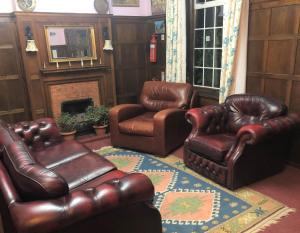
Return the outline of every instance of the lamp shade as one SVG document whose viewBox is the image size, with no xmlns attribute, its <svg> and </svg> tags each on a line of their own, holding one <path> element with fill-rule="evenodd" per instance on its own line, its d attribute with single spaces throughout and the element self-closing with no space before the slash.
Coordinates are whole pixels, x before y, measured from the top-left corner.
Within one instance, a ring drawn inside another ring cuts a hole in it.
<svg viewBox="0 0 300 233">
<path fill-rule="evenodd" d="M 35 40 L 27 40 L 27 43 L 26 52 L 37 52 L 38 50 L 38 49 L 35 43 Z"/>
<path fill-rule="evenodd" d="M 113 50 L 113 48 L 111 40 L 105 40 L 105 41 L 104 45 L 103 50 Z"/>
</svg>

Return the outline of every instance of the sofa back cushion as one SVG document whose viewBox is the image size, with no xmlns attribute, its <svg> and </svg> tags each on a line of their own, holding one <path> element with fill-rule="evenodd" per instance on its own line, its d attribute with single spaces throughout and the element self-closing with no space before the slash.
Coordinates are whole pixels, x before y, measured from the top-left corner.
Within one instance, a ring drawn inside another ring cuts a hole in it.
<svg viewBox="0 0 300 233">
<path fill-rule="evenodd" d="M 20 138 L 13 130 L 9 128 L 8 124 L 2 120 L 0 120 L 0 155 L 2 156 L 4 148 L 4 146 L 8 146 L 9 145 L 15 141 L 20 140 Z"/>
<path fill-rule="evenodd" d="M 7 146 L 4 147 L 3 161 L 8 172 L 13 182 L 21 197 L 25 200 L 33 200 L 53 198 L 65 195 L 68 191 L 68 185 L 62 177 L 55 173 L 36 163 L 29 151 L 26 145 L 21 141 L 17 141 Z"/>
<path fill-rule="evenodd" d="M 148 81 L 144 83 L 144 84 L 141 96 L 140 97 L 140 102 L 148 111 L 155 112 L 160 111 L 164 109 L 171 108 L 180 108 L 185 109 L 189 107 L 190 102 L 192 95 L 192 87 L 190 84 L 178 83 L 172 83 L 157 81 Z"/>
<path fill-rule="evenodd" d="M 252 124 L 263 123 L 265 120 L 280 116 L 287 114 L 287 107 L 283 104 L 273 99 L 262 96 L 247 94 L 239 94 L 235 95 L 228 96 L 225 101 L 225 105 L 227 112 L 227 129 L 232 132 L 236 132 L 245 125 Z"/>
</svg>

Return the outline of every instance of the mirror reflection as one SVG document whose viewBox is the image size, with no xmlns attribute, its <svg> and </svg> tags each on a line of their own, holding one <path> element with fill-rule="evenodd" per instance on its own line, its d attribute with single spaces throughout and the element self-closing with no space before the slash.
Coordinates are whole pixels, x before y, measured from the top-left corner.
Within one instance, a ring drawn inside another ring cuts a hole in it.
<svg viewBox="0 0 300 233">
<path fill-rule="evenodd" d="M 94 29 L 93 27 L 88 27 L 66 26 L 45 26 L 45 31 L 47 43 L 48 53 L 49 58 L 50 62 L 76 61 L 77 60 L 97 59 L 96 54 L 95 42 Z"/>
</svg>

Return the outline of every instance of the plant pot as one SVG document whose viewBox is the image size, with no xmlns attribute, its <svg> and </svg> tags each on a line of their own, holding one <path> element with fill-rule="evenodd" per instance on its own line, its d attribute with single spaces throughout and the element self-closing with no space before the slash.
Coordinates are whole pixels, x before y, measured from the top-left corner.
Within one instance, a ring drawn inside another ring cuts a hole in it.
<svg viewBox="0 0 300 233">
<path fill-rule="evenodd" d="M 97 125 L 93 125 L 93 127 L 95 131 L 97 136 L 105 136 L 106 134 L 106 129 L 108 125 L 100 126 Z"/>
<path fill-rule="evenodd" d="M 69 140 L 74 140 L 75 138 L 75 136 L 76 130 L 69 132 L 60 132 L 60 134 L 65 138 L 63 139 L 68 141 Z"/>
</svg>

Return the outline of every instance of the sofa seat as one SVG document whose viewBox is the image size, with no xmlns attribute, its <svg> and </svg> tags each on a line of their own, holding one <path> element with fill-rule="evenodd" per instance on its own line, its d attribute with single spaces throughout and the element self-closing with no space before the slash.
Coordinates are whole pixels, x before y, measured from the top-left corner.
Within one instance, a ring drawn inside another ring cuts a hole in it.
<svg viewBox="0 0 300 233">
<path fill-rule="evenodd" d="M 154 136 L 154 127 L 153 118 L 156 112 L 147 112 L 133 118 L 123 121 L 118 124 L 120 132 L 126 134 L 136 135 L 152 137 Z"/>
<path fill-rule="evenodd" d="M 218 163 L 222 163 L 224 160 L 225 155 L 226 155 L 234 143 L 235 141 L 235 136 L 232 134 L 217 134 L 213 135 L 201 135 L 191 138 L 188 142 L 189 149 L 194 152 L 200 154 L 208 159 L 212 160 Z"/>
<path fill-rule="evenodd" d="M 68 185 L 70 190 L 71 190 L 90 181 L 111 171 L 117 169 L 113 164 L 96 153 L 90 152 L 91 153 L 76 158 L 60 165 L 50 169 L 64 178 Z"/>
<path fill-rule="evenodd" d="M 72 140 L 73 141 L 64 141 L 61 143 L 50 147 L 40 151 L 35 151 L 32 153 L 36 160 L 42 165 L 49 169 L 51 169 L 55 167 L 68 162 L 81 156 L 88 154 L 91 151 L 82 144 L 76 141 Z"/>
</svg>

